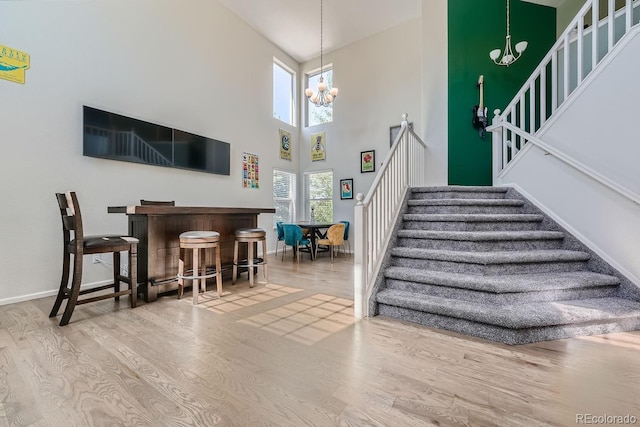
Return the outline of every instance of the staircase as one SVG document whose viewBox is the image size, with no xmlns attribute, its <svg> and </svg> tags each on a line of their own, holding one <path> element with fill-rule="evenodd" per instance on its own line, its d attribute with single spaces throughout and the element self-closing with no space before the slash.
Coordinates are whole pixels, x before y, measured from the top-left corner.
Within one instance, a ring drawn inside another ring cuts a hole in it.
<svg viewBox="0 0 640 427">
<path fill-rule="evenodd" d="M 510 344 L 519 344 L 584 335 L 591 335 L 640 329 L 640 303 L 626 298 L 625 287 L 634 287 L 628 281 L 532 205 L 513 189 L 504 187 L 430 187 L 413 188 L 396 235 L 395 245 L 390 247 L 390 260 L 384 268 L 384 280 L 375 296 L 378 314 Z"/>
</svg>

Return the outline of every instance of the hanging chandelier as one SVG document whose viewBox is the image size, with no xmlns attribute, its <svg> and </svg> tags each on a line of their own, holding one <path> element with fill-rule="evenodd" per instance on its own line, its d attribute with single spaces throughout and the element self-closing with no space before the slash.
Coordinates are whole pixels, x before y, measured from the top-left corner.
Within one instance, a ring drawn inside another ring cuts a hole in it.
<svg viewBox="0 0 640 427">
<path fill-rule="evenodd" d="M 318 107 L 324 107 L 330 105 L 338 95 L 338 88 L 333 87 L 329 90 L 327 90 L 327 85 L 324 81 L 323 74 L 323 1 L 321 0 L 320 3 L 320 76 L 316 92 L 311 88 L 305 89 L 305 94 L 311 103 Z"/>
<path fill-rule="evenodd" d="M 495 64 L 499 65 L 508 66 L 515 62 L 527 48 L 528 44 L 526 41 L 521 41 L 515 45 L 517 56 L 514 55 L 511 45 L 510 24 L 510 0 L 506 0 L 506 41 L 504 51 L 502 52 L 498 49 L 493 50 L 488 54 Z M 502 53 L 502 58 L 499 59 Z"/>
</svg>

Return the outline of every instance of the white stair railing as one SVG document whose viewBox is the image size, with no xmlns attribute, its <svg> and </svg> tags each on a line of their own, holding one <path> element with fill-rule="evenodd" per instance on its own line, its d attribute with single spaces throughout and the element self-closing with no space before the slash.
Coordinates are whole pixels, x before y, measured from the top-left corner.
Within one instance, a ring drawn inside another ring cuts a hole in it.
<svg viewBox="0 0 640 427">
<path fill-rule="evenodd" d="M 392 146 L 366 197 L 361 192 L 356 195 L 357 202 L 354 219 L 354 246 L 355 254 L 354 277 L 354 314 L 356 318 L 368 317 L 369 299 L 394 227 L 407 192 L 411 187 L 422 186 L 426 184 L 426 160 L 427 146 L 408 125 L 407 114 L 403 114 L 401 129 Z"/>
<path fill-rule="evenodd" d="M 494 141 L 493 164 L 494 183 L 497 176 L 524 146 L 527 141 L 523 134 L 534 135 L 548 121 L 558 109 L 582 84 L 586 77 L 591 74 L 623 36 L 640 23 L 640 0 L 625 0 L 623 6 L 615 10 L 616 0 L 588 0 L 583 6 L 541 62 L 502 113 L 497 109 L 492 124 L 487 130 L 492 132 Z M 604 18 L 599 17 L 601 9 L 606 10 Z M 516 132 L 511 129 L 516 128 L 522 132 Z M 512 127 L 502 126 L 509 123 Z M 497 137 L 501 142 L 496 144 Z"/>
</svg>

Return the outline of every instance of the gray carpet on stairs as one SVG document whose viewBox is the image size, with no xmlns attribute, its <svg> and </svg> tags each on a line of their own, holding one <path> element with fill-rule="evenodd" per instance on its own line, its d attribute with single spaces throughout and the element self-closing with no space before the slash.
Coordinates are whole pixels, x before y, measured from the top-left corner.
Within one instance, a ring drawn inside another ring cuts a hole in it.
<svg viewBox="0 0 640 427">
<path fill-rule="evenodd" d="M 454 187 L 414 188 L 405 204 L 405 214 L 401 215 L 375 289 L 371 309 L 375 313 L 510 344 L 517 344 L 575 336 L 634 330 L 640 328 L 640 303 L 632 297 L 640 294 L 631 282 L 612 268 L 513 189 L 502 187 Z"/>
</svg>

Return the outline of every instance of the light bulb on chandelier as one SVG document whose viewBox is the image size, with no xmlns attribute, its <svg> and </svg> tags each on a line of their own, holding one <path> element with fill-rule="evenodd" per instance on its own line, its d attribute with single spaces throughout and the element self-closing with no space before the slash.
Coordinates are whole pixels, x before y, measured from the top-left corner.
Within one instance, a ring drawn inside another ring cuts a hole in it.
<svg viewBox="0 0 640 427">
<path fill-rule="evenodd" d="M 321 0 L 320 3 L 320 77 L 318 81 L 317 91 L 315 94 L 313 88 L 308 88 L 305 90 L 305 94 L 311 103 L 319 107 L 329 106 L 337 96 L 339 91 L 338 88 L 333 87 L 327 91 L 327 85 L 324 81 L 323 72 L 323 1 Z"/>
<path fill-rule="evenodd" d="M 529 43 L 525 41 L 518 42 L 515 46 L 517 57 L 513 52 L 511 45 L 510 24 L 510 1 L 506 0 L 506 38 L 505 47 L 503 52 L 499 49 L 494 49 L 488 54 L 495 64 L 500 65 L 508 66 L 517 60 L 526 49 Z M 502 59 L 500 57 L 502 53 Z"/>
</svg>

